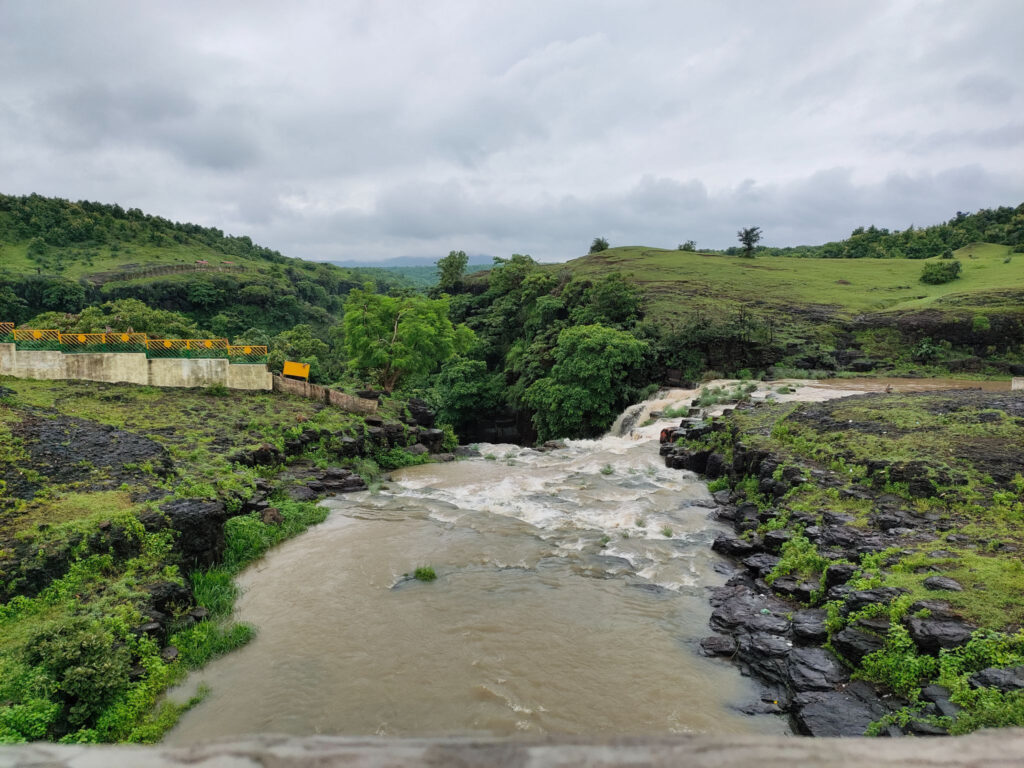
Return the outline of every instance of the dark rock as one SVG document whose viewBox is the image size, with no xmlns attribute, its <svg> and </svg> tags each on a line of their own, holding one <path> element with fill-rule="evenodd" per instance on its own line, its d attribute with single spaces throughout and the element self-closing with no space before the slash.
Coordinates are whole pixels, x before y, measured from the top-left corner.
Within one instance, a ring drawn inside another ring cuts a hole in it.
<svg viewBox="0 0 1024 768">
<path fill-rule="evenodd" d="M 284 521 L 284 519 L 278 508 L 270 507 L 262 511 L 261 520 L 264 524 L 273 525 L 281 525 Z"/>
<path fill-rule="evenodd" d="M 934 590 L 955 591 L 963 591 L 962 584 L 951 578 L 937 575 L 929 577 L 924 580 L 923 584 L 926 588 Z"/>
<path fill-rule="evenodd" d="M 734 528 L 741 533 L 748 531 L 755 530 L 760 526 L 760 512 L 756 504 L 748 502 L 744 502 L 737 507 L 734 517 Z"/>
<path fill-rule="evenodd" d="M 163 661 L 169 663 L 174 661 L 178 657 L 179 653 L 178 649 L 174 646 L 168 646 L 163 648 L 160 655 Z"/>
<path fill-rule="evenodd" d="M 937 685 L 930 685 L 925 687 L 921 691 L 920 698 L 935 705 L 939 714 L 948 717 L 955 719 L 958 715 L 961 709 L 959 705 L 951 702 L 950 698 L 951 692 L 943 686 Z"/>
<path fill-rule="evenodd" d="M 286 496 L 293 501 L 312 501 L 317 499 L 319 494 L 309 487 L 300 485 L 288 487 L 285 491 Z"/>
<path fill-rule="evenodd" d="M 444 440 L 444 431 L 439 429 L 426 429 L 421 432 L 420 438 L 420 442 L 426 446 L 430 453 L 440 453 L 443 449 L 442 444 Z"/>
<path fill-rule="evenodd" d="M 707 459 L 704 473 L 708 479 L 716 479 L 726 474 L 728 470 L 728 466 L 726 458 L 723 454 L 715 452 L 709 455 Z"/>
<path fill-rule="evenodd" d="M 417 398 L 410 398 L 407 404 L 411 422 L 417 426 L 429 428 L 433 427 L 435 422 L 435 414 L 427 402 Z"/>
<path fill-rule="evenodd" d="M 846 584 L 854 575 L 858 570 L 857 566 L 850 563 L 833 563 L 826 568 L 824 575 L 824 581 L 826 589 L 830 589 L 835 586 Z"/>
<path fill-rule="evenodd" d="M 798 639 L 811 644 L 823 643 L 829 638 L 825 623 L 827 616 L 826 610 L 820 609 L 806 609 L 793 613 L 792 628 L 794 636 Z"/>
<path fill-rule="evenodd" d="M 787 618 L 771 613 L 767 613 L 759 612 L 751 617 L 744 625 L 747 631 L 778 635 L 787 635 L 790 629 L 791 623 Z"/>
<path fill-rule="evenodd" d="M 363 418 L 364 422 L 367 427 L 383 427 L 384 423 L 384 419 L 378 416 L 368 415 Z"/>
<path fill-rule="evenodd" d="M 713 493 L 712 497 L 718 505 L 725 505 L 729 503 L 731 491 L 727 489 L 723 489 Z"/>
<path fill-rule="evenodd" d="M 187 607 L 193 603 L 193 594 L 187 587 L 168 581 L 162 581 L 148 585 L 146 589 L 150 596 L 150 602 L 157 611 L 167 614 Z"/>
<path fill-rule="evenodd" d="M 267 443 L 265 443 L 254 450 L 250 452 L 251 462 L 250 466 L 263 465 L 274 465 L 280 463 L 283 458 L 282 452 L 274 446 Z"/>
<path fill-rule="evenodd" d="M 417 443 L 405 449 L 408 453 L 415 456 L 424 455 L 430 452 L 427 447 L 421 443 Z"/>
<path fill-rule="evenodd" d="M 974 688 L 986 687 L 997 689 L 1004 693 L 1017 690 L 1024 689 L 1024 665 L 1005 668 L 989 667 L 969 677 L 969 683 Z"/>
<path fill-rule="evenodd" d="M 209 614 L 208 609 L 201 606 L 197 606 L 187 613 L 189 617 L 196 622 L 202 621 L 208 618 Z"/>
<path fill-rule="evenodd" d="M 783 544 L 789 540 L 792 536 L 791 532 L 783 529 L 779 529 L 766 532 L 763 538 L 765 549 L 774 554 L 779 554 Z"/>
<path fill-rule="evenodd" d="M 225 549 L 224 526 L 228 516 L 222 502 L 197 499 L 175 499 L 160 506 L 161 514 L 151 513 L 140 517 L 140 521 L 151 532 L 169 527 L 180 534 L 175 540 L 175 549 L 180 557 L 182 569 L 186 574 L 196 568 L 206 568 L 218 563 Z"/>
<path fill-rule="evenodd" d="M 744 566 L 751 570 L 756 576 L 763 577 L 770 573 L 781 559 L 777 556 L 766 553 L 757 553 L 747 557 L 742 561 Z"/>
<path fill-rule="evenodd" d="M 736 557 L 745 557 L 750 555 L 757 551 L 757 547 L 751 542 L 731 534 L 724 533 L 717 536 L 712 545 L 712 550 L 724 555 Z"/>
<path fill-rule="evenodd" d="M 704 638 L 699 642 L 703 653 L 708 656 L 731 656 L 735 654 L 737 646 L 735 639 L 729 636 L 719 635 L 713 635 Z"/>
<path fill-rule="evenodd" d="M 737 640 L 737 658 L 759 679 L 783 685 L 788 677 L 786 658 L 792 649 L 792 643 L 779 635 L 756 632 L 752 634 L 743 634 Z"/>
<path fill-rule="evenodd" d="M 911 616 L 904 621 L 911 637 L 914 642 L 922 652 L 937 655 L 941 649 L 952 649 L 965 644 L 970 640 L 972 632 L 977 628 L 960 619 L 923 618 Z"/>
<path fill-rule="evenodd" d="M 480 457 L 481 453 L 477 450 L 468 446 L 463 446 L 461 445 L 456 447 L 455 456 L 459 458 L 467 458 Z"/>
<path fill-rule="evenodd" d="M 884 639 L 873 634 L 850 627 L 846 627 L 832 637 L 832 645 L 842 656 L 855 665 L 859 665 L 863 658 L 870 653 L 880 650 L 884 647 Z"/>
<path fill-rule="evenodd" d="M 845 601 L 844 610 L 848 613 L 856 612 L 869 605 L 886 605 L 901 594 L 905 593 L 906 589 L 891 587 L 878 587 L 874 589 L 855 591 L 848 594 Z"/>
<path fill-rule="evenodd" d="M 849 675 L 839 660 L 832 653 L 822 648 L 813 647 L 809 648 L 794 648 L 790 653 L 788 659 L 788 674 L 790 684 L 795 692 L 833 690 L 837 685 L 849 681 Z"/>
<path fill-rule="evenodd" d="M 771 587 L 776 593 L 781 594 L 794 599 L 802 603 L 808 603 L 812 602 L 812 595 L 819 589 L 820 585 L 816 582 L 810 582 L 791 576 L 784 576 L 777 579 L 772 583 Z"/>
<path fill-rule="evenodd" d="M 792 717 L 796 730 L 801 734 L 819 737 L 845 737 L 862 736 L 870 724 L 887 713 L 887 709 L 868 685 L 858 681 L 850 684 L 842 690 L 830 691 L 808 691 L 794 696 Z"/>
</svg>

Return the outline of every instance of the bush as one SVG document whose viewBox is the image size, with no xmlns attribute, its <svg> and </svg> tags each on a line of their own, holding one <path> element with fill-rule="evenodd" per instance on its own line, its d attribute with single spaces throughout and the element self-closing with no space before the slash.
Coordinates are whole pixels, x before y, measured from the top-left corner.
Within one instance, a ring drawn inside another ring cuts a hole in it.
<svg viewBox="0 0 1024 768">
<path fill-rule="evenodd" d="M 604 237 L 596 237 L 593 241 L 590 247 L 589 254 L 597 253 L 609 249 L 609 243 Z"/>
<path fill-rule="evenodd" d="M 415 579 L 425 582 L 430 582 L 436 580 L 437 576 L 435 570 L 430 566 L 422 566 L 416 568 L 413 575 Z"/>
<path fill-rule="evenodd" d="M 954 259 L 926 263 L 922 271 L 920 281 L 929 284 L 944 284 L 958 278 L 962 270 L 962 263 Z"/>
</svg>

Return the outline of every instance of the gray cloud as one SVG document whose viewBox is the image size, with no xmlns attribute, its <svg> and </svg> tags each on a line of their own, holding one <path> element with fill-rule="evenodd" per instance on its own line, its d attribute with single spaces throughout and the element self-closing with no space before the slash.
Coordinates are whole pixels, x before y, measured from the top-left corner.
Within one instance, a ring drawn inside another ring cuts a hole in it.
<svg viewBox="0 0 1024 768">
<path fill-rule="evenodd" d="M 428 4 L 350 0 L 333 4 L 187 0 L 167 6 L 108 0 L 87 4 L 55 0 L 45 3 L 5 3 L 0 36 L 0 175 L 7 193 L 29 192 L 122 203 L 171 218 L 214 225 L 293 255 L 319 259 L 441 255 L 456 247 L 478 254 L 528 252 L 546 261 L 575 257 L 599 234 L 621 244 L 729 246 L 739 226 L 761 225 L 770 244 L 785 245 L 838 239 L 860 224 L 900 227 L 941 221 L 960 211 L 1024 200 L 1024 98 L 1014 75 L 1024 71 L 1017 0 L 983 0 L 970 4 L 908 0 L 701 3 L 505 0 L 481 5 L 444 0 Z"/>
</svg>

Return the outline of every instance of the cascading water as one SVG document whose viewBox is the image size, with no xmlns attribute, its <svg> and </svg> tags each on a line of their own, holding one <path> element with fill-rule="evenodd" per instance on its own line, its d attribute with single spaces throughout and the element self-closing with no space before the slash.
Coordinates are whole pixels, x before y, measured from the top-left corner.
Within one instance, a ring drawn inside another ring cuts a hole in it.
<svg viewBox="0 0 1024 768">
<path fill-rule="evenodd" d="M 723 582 L 709 545 L 719 528 L 708 516 L 713 504 L 705 486 L 691 474 L 664 468 L 655 440 L 661 427 L 679 420 L 631 428 L 627 435 L 568 442 L 564 448 L 543 452 L 512 445 L 479 445 L 481 458 L 403 469 L 382 490 L 344 496 L 325 502 L 333 511 L 326 523 L 285 544 L 242 575 L 238 618 L 256 624 L 260 634 L 251 644 L 192 676 L 190 686 L 208 682 L 213 692 L 168 735 L 168 742 L 183 743 L 225 735 L 265 732 L 403 736 L 553 734 L 647 734 L 689 732 L 786 732 L 783 721 L 742 715 L 734 708 L 753 699 L 754 691 L 728 663 L 699 656 L 695 642 L 708 633 L 705 587 Z M 693 392 L 675 392 L 641 405 L 636 420 L 674 400 L 683 403 Z M 421 565 L 432 565 L 440 578 L 425 584 L 404 577 Z"/>
</svg>

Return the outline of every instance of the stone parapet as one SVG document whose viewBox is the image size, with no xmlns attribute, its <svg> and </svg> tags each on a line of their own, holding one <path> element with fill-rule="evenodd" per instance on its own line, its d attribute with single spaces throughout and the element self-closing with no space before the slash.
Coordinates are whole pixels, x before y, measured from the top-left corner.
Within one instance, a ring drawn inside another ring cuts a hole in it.
<svg viewBox="0 0 1024 768">
<path fill-rule="evenodd" d="M 1019 766 L 1024 750 L 1024 729 L 986 730 L 963 737 L 926 739 L 830 738 L 706 735 L 618 739 L 557 738 L 541 741 L 519 741 L 478 739 L 408 739 L 262 736 L 180 747 L 31 744 L 0 747 L 0 768 L 35 765 L 56 768 L 121 765 L 136 768 L 170 768 L 174 766 L 232 766 L 238 768 L 299 768 L 336 765 L 350 768 L 430 766 L 564 768 L 571 766 L 685 766 L 689 768 L 822 768 L 869 767 L 873 768 L 1001 766 Z"/>
</svg>

